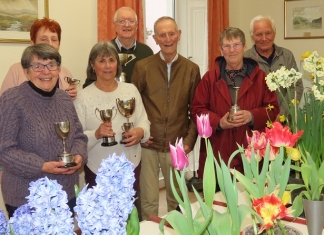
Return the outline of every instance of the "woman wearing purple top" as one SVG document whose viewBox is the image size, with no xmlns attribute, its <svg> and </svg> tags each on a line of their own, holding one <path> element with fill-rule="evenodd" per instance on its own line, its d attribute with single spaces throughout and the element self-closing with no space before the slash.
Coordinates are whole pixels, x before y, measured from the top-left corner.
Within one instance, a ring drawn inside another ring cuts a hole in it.
<svg viewBox="0 0 324 235">
<path fill-rule="evenodd" d="M 74 185 L 78 183 L 78 170 L 84 165 L 87 160 L 87 138 L 84 134 L 72 101 L 70 97 L 65 91 L 56 88 L 56 84 L 59 78 L 61 59 L 59 52 L 51 46 L 47 44 L 37 44 L 27 47 L 22 56 L 21 62 L 27 81 L 16 87 L 9 89 L 2 94 L 0 98 L 0 163 L 3 168 L 3 173 L 1 185 L 5 205 L 10 218 L 16 209 L 27 202 L 26 198 L 29 194 L 28 188 L 30 182 L 35 181 L 46 176 L 50 179 L 55 180 L 62 185 L 68 196 L 68 204 L 72 209 L 75 205 L 75 200 Z M 66 141 L 66 151 L 72 154 L 76 166 L 70 167 L 65 167 L 65 162 L 59 162 L 57 156 L 63 152 L 63 148 L 62 139 L 57 135 L 54 126 L 54 122 L 70 121 L 70 131 Z"/>
</svg>

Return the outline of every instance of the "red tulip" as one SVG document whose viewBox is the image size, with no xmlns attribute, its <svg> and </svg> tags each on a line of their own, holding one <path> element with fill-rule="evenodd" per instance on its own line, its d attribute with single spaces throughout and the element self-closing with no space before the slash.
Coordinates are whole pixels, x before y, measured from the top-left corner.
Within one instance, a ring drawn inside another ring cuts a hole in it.
<svg viewBox="0 0 324 235">
<path fill-rule="evenodd" d="M 286 208 L 284 204 L 282 202 L 280 198 L 279 198 L 273 193 L 274 194 L 264 196 L 264 197 L 257 199 L 253 199 L 252 205 L 255 211 L 261 216 L 264 221 L 264 225 L 263 226 L 259 232 L 260 233 L 264 230 L 266 230 L 274 226 L 274 222 L 278 219 L 281 219 L 291 213 L 292 211 Z"/>
<path fill-rule="evenodd" d="M 181 138 L 178 143 L 178 138 L 176 141 L 175 146 L 171 145 L 171 143 L 169 143 L 170 149 L 171 158 L 173 167 L 178 170 L 182 170 L 189 165 L 189 160 L 184 150 L 183 145 L 183 139 Z"/>
<path fill-rule="evenodd" d="M 212 133 L 212 129 L 210 125 L 209 114 L 203 114 L 200 116 L 197 115 L 197 127 L 199 136 L 203 138 L 207 138 L 210 137 Z"/>
<path fill-rule="evenodd" d="M 289 127 L 287 126 L 283 127 L 281 123 L 277 122 L 272 123 L 272 128 L 268 129 L 267 127 L 266 130 L 266 135 L 269 140 L 271 145 L 277 147 L 282 147 L 280 146 L 289 147 L 293 147 L 298 139 L 300 138 L 304 131 L 302 130 L 295 134 L 289 131 Z"/>
</svg>

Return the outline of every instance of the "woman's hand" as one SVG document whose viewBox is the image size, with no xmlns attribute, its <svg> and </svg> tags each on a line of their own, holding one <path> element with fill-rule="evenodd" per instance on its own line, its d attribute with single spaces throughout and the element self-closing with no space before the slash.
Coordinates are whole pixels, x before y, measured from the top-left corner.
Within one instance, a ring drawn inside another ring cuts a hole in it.
<svg viewBox="0 0 324 235">
<path fill-rule="evenodd" d="M 131 129 L 123 134 L 124 140 L 123 138 L 123 143 L 124 141 L 126 147 L 128 147 L 139 143 L 143 137 L 144 135 L 144 130 L 142 128 L 139 127 Z"/>
<path fill-rule="evenodd" d="M 234 114 L 234 122 L 228 122 L 228 118 L 229 114 L 228 112 L 222 117 L 219 123 L 220 127 L 223 129 L 228 129 L 236 127 L 241 127 L 239 126 L 245 125 L 251 122 L 252 120 L 252 113 L 246 110 L 240 110 Z"/>
<path fill-rule="evenodd" d="M 115 135 L 116 134 L 112 129 L 112 122 L 105 122 L 101 124 L 100 125 L 96 131 L 95 134 L 96 139 L 100 139 L 104 137 L 110 137 Z"/>
<path fill-rule="evenodd" d="M 66 163 L 61 161 L 62 162 L 55 161 L 45 162 L 42 167 L 42 172 L 46 173 L 55 174 L 72 174 L 82 167 L 82 156 L 80 155 L 75 155 L 73 158 L 73 162 L 75 162 L 77 166 L 65 168 Z"/>
<path fill-rule="evenodd" d="M 65 91 L 69 94 L 72 100 L 75 100 L 77 95 L 77 92 L 76 85 L 70 85 Z"/>
</svg>

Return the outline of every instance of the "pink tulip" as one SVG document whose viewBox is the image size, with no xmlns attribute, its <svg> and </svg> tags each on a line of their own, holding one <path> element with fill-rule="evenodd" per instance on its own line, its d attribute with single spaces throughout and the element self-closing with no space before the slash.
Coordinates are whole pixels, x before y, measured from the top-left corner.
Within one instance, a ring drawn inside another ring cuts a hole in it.
<svg viewBox="0 0 324 235">
<path fill-rule="evenodd" d="M 189 165 L 189 161 L 187 156 L 184 150 L 183 145 L 183 139 L 181 138 L 178 143 L 178 138 L 176 141 L 175 146 L 171 145 L 171 143 L 169 143 L 170 149 L 171 158 L 173 167 L 178 170 L 182 170 Z"/>
<path fill-rule="evenodd" d="M 272 123 L 272 128 L 268 129 L 267 127 L 266 130 L 266 135 L 269 140 L 271 145 L 277 147 L 282 147 L 280 146 L 289 147 L 293 147 L 298 139 L 300 138 L 303 133 L 303 130 L 300 130 L 298 133 L 294 134 L 290 131 L 288 126 L 283 127 L 281 123 L 277 122 Z"/>
<path fill-rule="evenodd" d="M 209 114 L 203 114 L 200 116 L 197 115 L 197 120 L 196 120 L 198 132 L 199 136 L 203 138 L 207 138 L 211 136 L 212 132 L 212 129 L 210 125 Z"/>
</svg>

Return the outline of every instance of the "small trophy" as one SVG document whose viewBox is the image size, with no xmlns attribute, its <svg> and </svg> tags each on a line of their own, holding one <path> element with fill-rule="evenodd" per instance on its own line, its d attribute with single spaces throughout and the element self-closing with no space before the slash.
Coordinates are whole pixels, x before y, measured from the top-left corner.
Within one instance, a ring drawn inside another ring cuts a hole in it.
<svg viewBox="0 0 324 235">
<path fill-rule="evenodd" d="M 99 110 L 97 107 L 95 110 L 95 114 L 99 120 L 100 120 L 103 122 L 110 122 L 115 118 L 117 111 L 114 106 L 112 109 Z M 104 137 L 102 138 L 102 142 L 101 146 L 107 147 L 109 146 L 113 146 L 117 144 L 117 143 L 115 140 L 115 136 L 110 136 L 112 137 Z M 100 119 L 97 115 L 97 113 L 98 111 L 100 115 Z M 113 111 L 115 111 L 115 113 L 113 116 Z"/>
<path fill-rule="evenodd" d="M 80 84 L 80 80 L 78 79 L 73 78 L 69 77 L 64 77 L 64 80 L 71 85 L 79 85 Z"/>
<path fill-rule="evenodd" d="M 70 122 L 66 121 L 64 122 L 58 122 L 54 123 L 55 129 L 56 132 L 63 142 L 63 153 L 59 154 L 58 157 L 58 161 L 61 161 L 66 163 L 66 165 L 62 167 L 69 167 L 76 166 L 76 164 L 77 163 L 73 162 L 73 157 L 71 153 L 66 152 L 66 140 L 69 134 L 70 130 Z"/>
<path fill-rule="evenodd" d="M 116 99 L 117 107 L 119 111 L 121 114 L 122 115 L 127 118 L 127 123 L 123 123 L 123 126 L 121 127 L 124 132 L 122 133 L 129 131 L 132 127 L 133 129 L 133 123 L 131 122 L 130 124 L 129 119 L 131 117 L 135 110 L 135 99 L 134 97 L 128 100 L 121 100 L 118 98 Z M 123 143 L 124 136 L 123 139 L 119 142 L 122 143 Z"/>
<path fill-rule="evenodd" d="M 238 94 L 238 90 L 239 92 L 240 87 L 233 87 L 233 88 L 235 91 L 235 96 L 234 105 L 231 107 L 228 118 L 228 120 L 227 118 L 228 122 L 234 123 L 235 122 L 234 119 L 234 114 L 239 111 L 241 110 L 239 106 L 237 104 Z"/>
<path fill-rule="evenodd" d="M 137 57 L 133 54 L 119 53 L 121 54 L 118 54 L 120 62 L 122 66 L 126 66 L 128 63 L 136 58 Z M 119 78 L 116 78 L 116 80 L 122 82 L 126 82 L 126 73 L 124 72 L 122 72 Z"/>
</svg>

